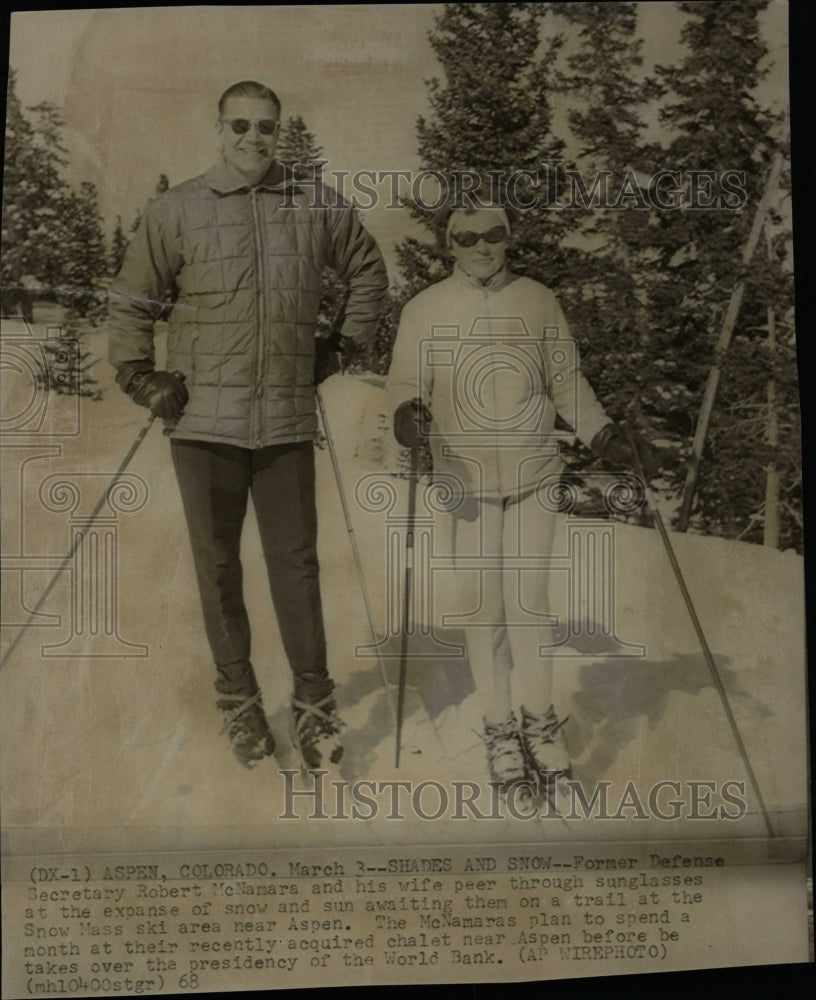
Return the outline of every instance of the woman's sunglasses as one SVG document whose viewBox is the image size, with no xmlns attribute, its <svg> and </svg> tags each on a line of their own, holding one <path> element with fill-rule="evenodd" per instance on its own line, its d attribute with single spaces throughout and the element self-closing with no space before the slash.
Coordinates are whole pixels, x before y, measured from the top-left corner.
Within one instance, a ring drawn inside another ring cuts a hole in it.
<svg viewBox="0 0 816 1000">
<path fill-rule="evenodd" d="M 490 244 L 495 244 L 506 241 L 508 235 L 506 229 L 502 226 L 497 226 L 482 232 L 468 231 L 452 232 L 451 235 L 458 245 L 467 248 L 475 247 L 481 238 Z"/>
</svg>

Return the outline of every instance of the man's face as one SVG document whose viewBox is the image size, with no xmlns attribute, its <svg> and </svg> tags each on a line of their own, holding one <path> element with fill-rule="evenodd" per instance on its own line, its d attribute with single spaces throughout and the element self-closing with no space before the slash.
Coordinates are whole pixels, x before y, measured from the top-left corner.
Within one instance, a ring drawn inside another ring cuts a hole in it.
<svg viewBox="0 0 816 1000">
<path fill-rule="evenodd" d="M 216 126 L 220 139 L 220 148 L 226 161 L 232 169 L 253 185 L 259 182 L 265 175 L 270 167 L 278 140 L 280 129 L 278 111 L 271 100 L 248 97 L 230 97 L 226 102 L 220 119 Z M 247 122 L 250 126 L 246 132 L 236 134 L 234 127 L 242 128 Z M 270 131 L 270 123 L 275 122 L 275 127 Z"/>
<path fill-rule="evenodd" d="M 498 213 L 490 211 L 480 211 L 473 214 L 457 213 L 451 230 L 450 249 L 459 266 L 469 275 L 484 280 L 490 277 L 501 269 L 505 261 L 507 233 Z M 483 237 L 485 233 L 493 239 L 501 238 L 496 242 L 490 242 Z M 473 245 L 465 246 L 457 241 L 458 237 Z M 477 233 L 480 238 L 473 244 L 473 238 Z"/>
</svg>

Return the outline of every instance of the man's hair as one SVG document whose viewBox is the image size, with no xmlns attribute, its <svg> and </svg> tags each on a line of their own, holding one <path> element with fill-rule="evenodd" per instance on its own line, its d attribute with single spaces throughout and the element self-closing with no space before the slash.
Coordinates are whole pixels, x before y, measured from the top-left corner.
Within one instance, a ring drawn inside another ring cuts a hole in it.
<svg viewBox="0 0 816 1000">
<path fill-rule="evenodd" d="M 271 101 L 275 106 L 279 116 L 281 112 L 281 103 L 274 91 L 262 84 L 254 81 L 242 81 L 231 86 L 223 93 L 218 103 L 219 115 L 223 115 L 225 105 L 230 98 L 251 98 Z"/>
</svg>

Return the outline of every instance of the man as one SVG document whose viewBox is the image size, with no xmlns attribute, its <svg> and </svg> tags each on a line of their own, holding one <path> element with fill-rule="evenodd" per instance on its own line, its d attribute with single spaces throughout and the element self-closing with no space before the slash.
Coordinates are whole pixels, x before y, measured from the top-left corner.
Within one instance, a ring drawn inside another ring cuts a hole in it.
<svg viewBox="0 0 816 1000">
<path fill-rule="evenodd" d="M 558 775 L 571 771 L 560 718 L 552 704 L 553 662 L 539 656 L 539 647 L 548 643 L 547 571 L 509 568 L 497 571 L 503 560 L 551 556 L 556 518 L 539 504 L 538 488 L 562 468 L 554 428 L 557 411 L 579 438 L 609 463 L 630 465 L 633 458 L 629 441 L 607 415 L 583 375 L 561 308 L 550 288 L 507 271 L 505 256 L 511 231 L 508 215 L 500 205 L 479 203 L 450 212 L 445 241 L 454 261 L 453 275 L 421 292 L 403 308 L 388 380 L 396 439 L 405 447 L 419 448 L 429 436 L 435 472 L 450 490 L 455 577 L 461 614 L 472 620 L 465 628 L 468 655 L 484 717 L 484 734 L 490 777 L 522 795 L 532 782 L 552 792 Z M 655 463 L 649 446 L 637 437 L 634 443 L 651 474 Z M 528 624 L 532 615 L 544 624 L 543 630 Z"/>
<path fill-rule="evenodd" d="M 333 682 L 328 673 L 318 569 L 313 442 L 318 431 L 315 404 L 315 334 L 324 265 L 332 267 L 349 288 L 341 325 L 330 346 L 348 356 L 374 332 L 388 281 L 380 252 L 351 209 L 317 184 L 299 182 L 273 158 L 280 133 L 280 101 L 270 89 L 253 81 L 232 85 L 221 97 L 216 128 L 222 158 L 209 170 L 151 200 L 110 293 L 110 355 L 120 386 L 136 401 L 164 419 L 190 534 L 207 635 L 217 669 L 216 687 L 233 751 L 249 767 L 275 749 L 250 656 L 250 627 L 243 598 L 240 537 L 250 491 L 255 507 L 274 606 L 293 679 L 293 736 L 308 767 L 316 768 L 340 759 L 342 748 Z M 155 371 L 154 326 L 171 288 L 177 297 L 169 317 L 167 371 Z"/>
</svg>

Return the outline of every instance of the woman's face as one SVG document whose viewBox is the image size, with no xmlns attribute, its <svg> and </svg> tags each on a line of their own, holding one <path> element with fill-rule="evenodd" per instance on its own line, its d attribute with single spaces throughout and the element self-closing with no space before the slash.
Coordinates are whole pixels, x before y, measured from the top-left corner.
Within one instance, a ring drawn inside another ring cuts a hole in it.
<svg viewBox="0 0 816 1000">
<path fill-rule="evenodd" d="M 450 249 L 459 266 L 469 275 L 484 280 L 490 277 L 502 268 L 505 261 L 507 233 L 502 220 L 496 212 L 486 210 L 468 214 L 462 212 L 455 215 L 450 235 Z"/>
</svg>

